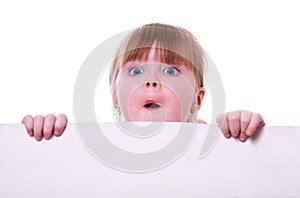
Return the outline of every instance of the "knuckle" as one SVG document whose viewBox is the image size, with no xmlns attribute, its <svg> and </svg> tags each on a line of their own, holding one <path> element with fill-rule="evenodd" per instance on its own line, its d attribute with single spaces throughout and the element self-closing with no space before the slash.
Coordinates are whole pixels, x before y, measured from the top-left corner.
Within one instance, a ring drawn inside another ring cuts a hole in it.
<svg viewBox="0 0 300 198">
<path fill-rule="evenodd" d="M 36 115 L 34 119 L 36 120 L 40 120 L 43 119 L 43 116 L 39 114 L 40 115 Z"/>
<path fill-rule="evenodd" d="M 54 119 L 55 117 L 56 116 L 52 114 L 48 114 L 44 117 L 47 119 Z"/>
<path fill-rule="evenodd" d="M 32 116 L 28 114 L 29 115 L 24 116 L 23 121 L 25 120 L 29 120 L 34 118 Z"/>
<path fill-rule="evenodd" d="M 253 113 L 253 115 L 252 116 L 256 118 L 261 118 L 261 115 L 258 113 Z"/>
<path fill-rule="evenodd" d="M 235 114 L 229 114 L 228 117 L 229 120 L 232 121 L 238 121 L 239 120 L 239 116 Z"/>
<path fill-rule="evenodd" d="M 241 120 L 241 124 L 246 125 L 248 124 L 249 120 L 247 117 L 242 117 Z"/>
<path fill-rule="evenodd" d="M 58 117 L 59 118 L 64 120 L 67 119 L 65 114 L 59 114 Z"/>
</svg>

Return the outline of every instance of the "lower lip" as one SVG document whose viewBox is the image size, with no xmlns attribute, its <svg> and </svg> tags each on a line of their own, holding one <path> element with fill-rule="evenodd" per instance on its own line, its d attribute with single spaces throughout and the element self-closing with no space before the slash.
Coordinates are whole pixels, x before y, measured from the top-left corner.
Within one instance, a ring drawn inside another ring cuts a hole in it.
<svg viewBox="0 0 300 198">
<path fill-rule="evenodd" d="M 160 107 L 156 108 L 144 107 L 145 109 L 150 110 L 156 110 L 160 109 Z"/>
</svg>

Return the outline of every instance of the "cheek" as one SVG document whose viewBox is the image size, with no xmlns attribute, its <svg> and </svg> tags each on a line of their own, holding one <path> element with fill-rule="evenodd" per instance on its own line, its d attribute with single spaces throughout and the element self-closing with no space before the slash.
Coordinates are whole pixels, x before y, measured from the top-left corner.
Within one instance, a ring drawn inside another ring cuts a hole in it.
<svg viewBox="0 0 300 198">
<path fill-rule="evenodd" d="M 178 78 L 171 79 L 173 78 L 167 79 L 165 79 L 163 83 L 165 84 L 165 85 L 170 91 L 174 96 L 173 97 L 177 98 L 178 103 L 180 104 L 180 108 L 182 112 L 182 115 L 185 115 L 190 112 L 190 109 L 195 98 L 195 85 L 191 83 L 191 80 L 186 78 L 187 77 L 178 77 Z"/>
<path fill-rule="evenodd" d="M 187 85 L 183 83 L 177 83 L 169 86 L 170 94 L 170 106 L 172 106 L 171 111 L 171 115 L 175 115 L 180 116 L 180 120 L 183 121 L 185 121 L 190 113 L 191 107 L 194 100 L 195 95 L 194 94 L 194 89 L 189 86 L 185 86 Z"/>
<path fill-rule="evenodd" d="M 120 108 L 122 113 L 126 120 L 132 120 L 128 118 L 131 113 L 132 115 L 132 111 L 135 111 L 136 105 L 139 101 L 139 91 L 138 91 L 142 84 L 138 80 L 130 78 L 122 77 L 123 78 L 118 78 L 116 84 L 116 94 L 118 102 L 118 104 Z"/>
<path fill-rule="evenodd" d="M 166 98 L 165 105 L 165 109 L 167 116 L 166 121 L 170 121 L 177 122 L 182 121 L 184 116 L 183 115 L 183 110 L 182 105 L 179 98 L 177 93 L 173 92 L 175 91 L 169 88 L 165 88 L 165 100 Z"/>
</svg>

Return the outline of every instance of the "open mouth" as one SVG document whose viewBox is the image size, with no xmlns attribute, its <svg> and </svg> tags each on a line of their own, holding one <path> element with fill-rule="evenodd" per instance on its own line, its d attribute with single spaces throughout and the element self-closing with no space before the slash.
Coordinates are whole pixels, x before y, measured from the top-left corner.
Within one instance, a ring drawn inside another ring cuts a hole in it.
<svg viewBox="0 0 300 198">
<path fill-rule="evenodd" d="M 157 109 L 161 107 L 160 105 L 152 101 L 147 101 L 145 105 L 144 106 L 145 108 L 150 109 Z"/>
</svg>

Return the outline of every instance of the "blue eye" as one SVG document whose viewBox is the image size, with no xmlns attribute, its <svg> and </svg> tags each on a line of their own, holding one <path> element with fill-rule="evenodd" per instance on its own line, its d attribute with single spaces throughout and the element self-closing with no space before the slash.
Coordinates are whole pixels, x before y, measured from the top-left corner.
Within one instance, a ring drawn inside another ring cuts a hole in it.
<svg viewBox="0 0 300 198">
<path fill-rule="evenodd" d="M 172 76 L 176 76 L 179 72 L 180 70 L 174 67 L 168 67 L 164 69 L 163 72 L 168 75 Z"/>
<path fill-rule="evenodd" d="M 144 71 L 142 68 L 138 67 L 133 67 L 135 68 L 131 68 L 130 71 L 129 71 L 132 76 L 134 76 L 142 74 Z"/>
</svg>

